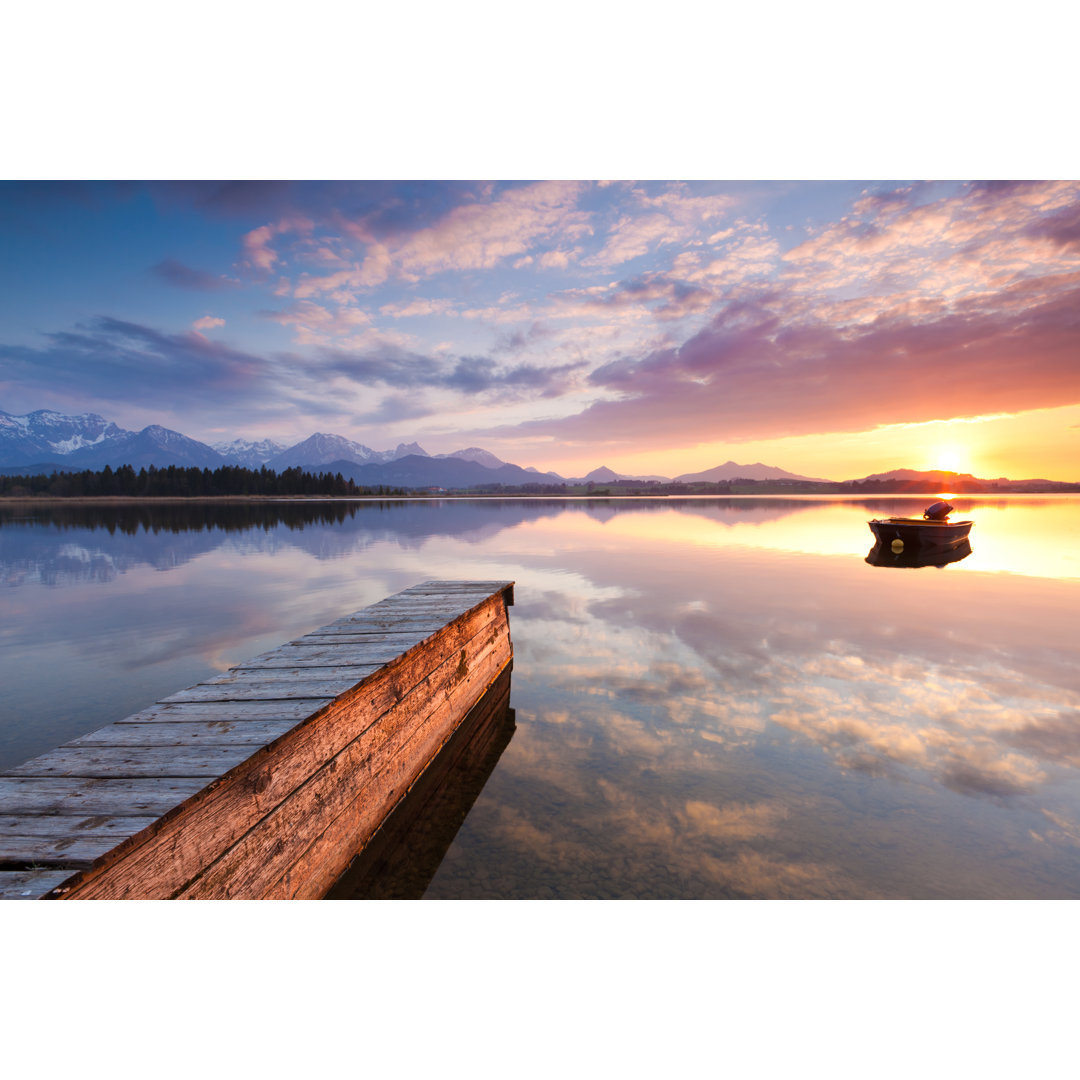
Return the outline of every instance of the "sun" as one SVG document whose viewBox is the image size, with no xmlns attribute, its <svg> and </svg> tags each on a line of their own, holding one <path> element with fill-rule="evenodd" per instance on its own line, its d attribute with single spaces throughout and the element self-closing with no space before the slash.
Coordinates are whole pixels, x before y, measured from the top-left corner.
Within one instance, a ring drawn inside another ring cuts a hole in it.
<svg viewBox="0 0 1080 1080">
<path fill-rule="evenodd" d="M 967 455 L 964 449 L 956 445 L 939 446 L 934 453 L 935 468 L 941 471 L 960 472 L 966 460 Z"/>
</svg>

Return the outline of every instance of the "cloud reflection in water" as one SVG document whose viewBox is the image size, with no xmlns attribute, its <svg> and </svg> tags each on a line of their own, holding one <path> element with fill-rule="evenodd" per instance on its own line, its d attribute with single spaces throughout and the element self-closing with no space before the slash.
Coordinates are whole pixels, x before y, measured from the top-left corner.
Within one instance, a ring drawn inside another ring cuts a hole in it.
<svg viewBox="0 0 1080 1080">
<path fill-rule="evenodd" d="M 993 516 L 965 507 L 977 521 L 970 558 L 941 570 L 867 566 L 868 518 L 892 511 L 896 501 L 688 500 L 610 502 L 453 501 L 359 506 L 329 517 L 263 522 L 207 530 L 193 509 L 191 530 L 108 531 L 88 521 L 27 527 L 0 520 L 0 562 L 11 621 L 2 630 L 11 663 L 5 702 L 19 717 L 36 710 L 42 691 L 31 670 L 49 648 L 74 685 L 65 717 L 39 716 L 36 739 L 82 720 L 91 729 L 212 672 L 428 577 L 516 579 L 511 629 L 516 651 L 512 700 L 518 728 L 430 884 L 431 897 L 933 897 L 1080 896 L 1080 582 L 1065 553 L 1049 557 L 1047 544 L 1076 534 L 1077 500 L 996 500 Z"/>
</svg>

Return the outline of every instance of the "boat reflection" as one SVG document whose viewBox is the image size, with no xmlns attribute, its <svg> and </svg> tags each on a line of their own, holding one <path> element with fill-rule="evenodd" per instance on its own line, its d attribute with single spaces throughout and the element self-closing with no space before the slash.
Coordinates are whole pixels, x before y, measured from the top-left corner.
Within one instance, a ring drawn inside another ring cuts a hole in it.
<svg viewBox="0 0 1080 1080">
<path fill-rule="evenodd" d="M 509 707 L 511 680 L 509 668 L 504 671 L 459 726 L 438 755 L 401 800 L 366 847 L 355 858 L 325 899 L 421 899 L 461 826 L 515 732 L 515 712 Z"/>
<path fill-rule="evenodd" d="M 876 542 L 864 560 L 872 566 L 912 568 L 931 567 L 941 568 L 966 558 L 973 552 L 969 541 L 966 537 L 958 545 L 935 548 L 905 549 L 901 546 L 899 551 L 894 551 L 891 543 Z"/>
</svg>

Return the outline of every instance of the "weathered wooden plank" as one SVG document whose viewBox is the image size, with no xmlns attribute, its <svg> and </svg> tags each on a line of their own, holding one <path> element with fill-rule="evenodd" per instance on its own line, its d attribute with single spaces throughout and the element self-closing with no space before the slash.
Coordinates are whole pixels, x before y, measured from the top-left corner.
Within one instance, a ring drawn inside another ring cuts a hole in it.
<svg viewBox="0 0 1080 1080">
<path fill-rule="evenodd" d="M 329 697 L 333 699 L 353 688 L 360 680 L 378 670 L 372 667 L 362 676 L 345 675 L 332 679 L 240 678 L 222 682 L 200 684 L 163 699 L 162 703 L 173 702 L 242 701 L 259 700 L 285 700 L 293 698 Z"/>
<path fill-rule="evenodd" d="M 313 632 L 302 640 L 291 644 L 319 645 L 330 644 L 364 644 L 380 638 L 369 633 L 347 627 L 337 627 L 329 626 Z M 448 622 L 443 620 L 433 620 L 425 625 L 411 644 L 414 645 L 423 643 L 443 630 Z"/>
<path fill-rule="evenodd" d="M 243 720 L 230 719 L 181 722 L 131 723 L 115 723 L 68 743 L 66 747 L 99 746 L 187 746 L 220 745 L 246 748 L 248 752 L 267 744 L 293 728 L 297 720 Z"/>
<path fill-rule="evenodd" d="M 200 745 L 196 747 L 181 745 L 153 747 L 89 744 L 75 747 L 63 747 L 9 770 L 7 776 L 93 778 L 203 777 L 209 780 L 220 776 L 251 755 L 251 746 Z"/>
<path fill-rule="evenodd" d="M 390 633 L 405 633 L 438 620 L 454 617 L 454 610 L 458 615 L 466 613 L 471 605 L 455 605 L 453 611 L 445 612 L 441 609 L 419 607 L 411 609 L 377 608 L 368 608 L 329 622 L 324 626 L 349 626 Z M 310 632 L 318 633 L 319 627 Z"/>
<path fill-rule="evenodd" d="M 375 673 L 357 689 L 281 739 L 273 753 L 258 751 L 212 785 L 197 793 L 155 825 L 133 845 L 123 846 L 116 861 L 81 874 L 66 895 L 75 898 L 165 897 L 175 895 L 212 864 L 269 813 L 360 736 L 366 734 L 369 759 L 387 739 L 374 729 L 390 710 L 423 683 L 430 694 L 440 688 L 432 682 L 432 648 L 420 648 Z M 508 643 L 506 616 L 501 604 L 492 603 L 453 623 L 439 639 L 437 650 L 458 657 L 457 663 L 441 665 L 444 679 L 455 675 L 463 663 L 467 671 L 471 655 L 500 638 Z"/>
<path fill-rule="evenodd" d="M 503 581 L 470 582 L 448 581 L 436 581 L 422 583 L 412 587 L 397 595 L 402 596 L 420 596 L 433 593 L 441 595 L 466 595 L 477 594 L 484 598 L 499 592 L 507 607 L 514 606 L 514 583 Z"/>
<path fill-rule="evenodd" d="M 461 826 L 515 732 L 515 713 L 509 707 L 511 686 L 509 665 L 468 714 L 433 760 L 327 893 L 325 899 L 421 899 Z"/>
<path fill-rule="evenodd" d="M 0 841 L 5 862 L 32 865 L 70 867 L 69 873 L 87 866 L 121 842 L 156 821 L 158 816 L 98 818 L 20 815 L 16 817 L 0 816 Z"/>
<path fill-rule="evenodd" d="M 429 692 L 413 692 L 400 704 L 392 726 L 380 725 L 369 738 L 358 738 L 272 811 L 180 895 L 189 898 L 222 898 L 249 895 L 289 898 L 317 898 L 327 891 L 343 870 L 340 854 L 343 841 L 365 830 L 372 833 L 419 773 L 421 765 L 452 732 L 451 717 L 463 717 L 467 702 L 478 697 L 507 661 L 485 634 L 477 649 L 466 649 L 468 673 L 457 677 L 458 659 L 450 658 L 431 674 Z M 415 740 L 416 755 L 405 755 L 404 748 Z M 373 753 L 372 738 L 380 738 L 379 754 Z M 313 801 L 320 807 L 320 815 L 311 814 Z M 280 892 L 270 890 L 277 880 Z"/>
<path fill-rule="evenodd" d="M 214 722 L 242 723 L 289 720 L 294 724 L 315 714 L 335 700 L 329 697 L 280 700 L 185 702 L 157 704 L 116 722 L 116 725 L 153 723 Z"/>
<path fill-rule="evenodd" d="M 27 899 L 38 899 L 54 888 L 62 884 L 71 874 L 71 870 L 57 870 L 40 870 L 0 872 L 0 900 Z"/>
<path fill-rule="evenodd" d="M 338 626 L 379 628 L 391 622 L 398 633 L 418 629 L 432 623 L 440 627 L 482 605 L 470 603 L 416 603 L 400 608 L 388 608 L 381 611 L 368 609 L 361 613 L 328 623 L 329 627 Z"/>
<path fill-rule="evenodd" d="M 419 615 L 451 613 L 456 611 L 461 615 L 476 606 L 487 601 L 488 596 L 481 593 L 461 593 L 454 595 L 446 594 L 414 595 L 400 594 L 396 597 L 380 602 L 343 618 L 362 617 L 380 617 L 390 613 Z"/>
<path fill-rule="evenodd" d="M 386 764 L 368 784 L 352 792 L 338 788 L 340 812 L 301 855 L 295 859 L 278 881 L 268 885 L 260 882 L 261 895 L 269 899 L 310 899 L 324 896 L 340 876 L 353 852 L 370 837 L 406 794 L 422 771 L 415 766 L 417 762 L 428 763 L 449 739 L 468 708 L 467 702 L 478 700 L 476 688 L 471 694 L 455 687 L 427 717 L 400 730 L 386 758 Z M 494 649 L 479 659 L 470 677 L 477 681 L 482 696 L 511 662 Z M 349 857 L 341 858 L 344 850 Z"/>
<path fill-rule="evenodd" d="M 114 841 L 125 838 L 157 820 L 158 815 L 146 814 L 139 816 L 117 815 L 64 815 L 54 814 L 32 815 L 20 814 L 16 815 L 0 814 L 0 836 L 18 835 L 28 837 L 58 838 L 87 836 L 102 837 L 115 837 Z"/>
<path fill-rule="evenodd" d="M 5 777 L 0 786 L 0 814 L 27 814 L 68 815 L 84 817 L 95 815 L 136 816 L 164 814 L 205 787 L 205 778 L 137 779 L 97 779 L 50 777 Z"/>
<path fill-rule="evenodd" d="M 509 590 L 513 588 L 513 582 L 504 580 L 494 581 L 476 581 L 471 578 L 467 581 L 459 581 L 455 579 L 443 580 L 422 581 L 415 585 L 410 585 L 399 593 L 394 593 L 395 596 L 408 596 L 412 594 L 436 592 L 440 593 L 481 591 L 486 597 L 496 592 Z"/>
<path fill-rule="evenodd" d="M 228 673 L 209 679 L 199 685 L 218 688 L 263 683 L 269 684 L 283 682 L 291 683 L 299 681 L 308 682 L 346 683 L 347 688 L 355 685 L 384 665 L 386 661 L 349 665 L 330 665 L 307 667 L 300 666 L 292 668 L 280 667 L 249 669 L 241 665 L 231 669 Z"/>
<path fill-rule="evenodd" d="M 398 633 L 407 632 L 420 632 L 425 636 L 438 632 L 453 619 L 434 613 L 425 615 L 388 615 L 384 618 L 373 617 L 362 620 L 350 620 L 327 624 L 303 636 L 307 639 L 346 634 L 363 635 L 381 634 L 394 627 Z"/>
<path fill-rule="evenodd" d="M 425 583 L 303 637 L 13 770 L 0 783 L 0 895 L 39 895 L 47 889 L 66 897 L 320 895 L 337 877 L 358 845 L 370 834 L 512 657 L 506 608 L 513 600 L 512 583 Z"/>
<path fill-rule="evenodd" d="M 389 662 L 423 642 L 424 638 L 410 639 L 400 643 L 389 643 L 377 641 L 331 643 L 323 641 L 291 643 L 238 664 L 232 671 L 249 671 L 257 669 L 321 667 L 327 668 L 364 666 L 377 667 Z"/>
</svg>

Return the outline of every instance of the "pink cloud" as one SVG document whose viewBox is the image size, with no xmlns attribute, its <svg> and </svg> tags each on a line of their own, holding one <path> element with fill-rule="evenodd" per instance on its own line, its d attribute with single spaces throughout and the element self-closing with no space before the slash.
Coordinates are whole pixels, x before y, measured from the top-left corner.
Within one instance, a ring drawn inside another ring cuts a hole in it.
<svg viewBox="0 0 1080 1080">
<path fill-rule="evenodd" d="M 959 296 L 998 291 L 1028 277 L 1040 277 L 1064 269 L 1080 269 L 1080 182 L 1049 182 L 995 186 L 969 185 L 956 194 L 925 203 L 916 202 L 916 189 L 906 189 L 879 196 L 866 196 L 855 203 L 852 213 L 783 255 L 786 280 L 818 295 L 827 289 L 854 288 L 877 292 L 915 289 L 929 295 Z"/>
<path fill-rule="evenodd" d="M 601 251 L 583 261 L 584 266 L 615 267 L 665 245 L 694 241 L 704 225 L 726 215 L 736 204 L 730 196 L 716 195 L 695 196 L 688 193 L 684 185 L 673 185 L 670 189 L 656 196 L 649 196 L 639 188 L 633 190 L 638 205 L 645 210 L 621 216 L 610 230 L 607 241 Z"/>
<path fill-rule="evenodd" d="M 393 264 L 405 276 L 426 276 L 440 271 L 490 268 L 507 259 L 527 254 L 531 245 L 549 238 L 573 239 L 590 231 L 587 215 L 575 208 L 585 185 L 575 182 L 545 182 L 507 191 L 490 203 L 468 204 L 456 207 L 435 225 L 412 234 L 393 251 Z"/>
<path fill-rule="evenodd" d="M 276 250 L 270 246 L 272 241 L 282 234 L 295 232 L 307 235 L 314 229 L 314 224 L 310 219 L 300 216 L 286 216 L 276 223 L 258 227 L 245 234 L 242 240 L 243 262 L 259 273 L 270 273 L 281 259 Z"/>
<path fill-rule="evenodd" d="M 226 325 L 225 324 L 225 319 L 206 315 L 197 320 L 192 323 L 192 327 L 197 331 L 202 331 Z"/>
<path fill-rule="evenodd" d="M 332 344 L 355 335 L 370 326 L 372 317 L 361 309 L 341 307 L 333 310 L 308 300 L 298 300 L 282 310 L 262 312 L 263 317 L 269 320 L 294 329 L 295 341 L 301 344 Z"/>
<path fill-rule="evenodd" d="M 563 268 L 580 253 L 578 248 L 566 245 L 591 233 L 590 214 L 578 210 L 577 203 L 586 185 L 571 181 L 546 181 L 502 192 L 495 199 L 458 204 L 431 225 L 378 238 L 368 221 L 337 221 L 340 231 L 364 247 L 350 265 L 326 275 L 301 274 L 294 291 L 299 300 L 331 293 L 354 293 L 380 285 L 394 277 L 415 283 L 436 273 L 459 270 L 488 270 L 512 259 L 515 267 L 527 266 L 532 246 L 554 242 L 562 246 L 540 256 L 541 266 Z M 279 257 L 269 243 L 283 230 L 280 226 L 263 226 L 248 233 L 244 243 L 248 263 L 262 270 L 272 269 Z M 342 260 L 340 244 L 313 247 L 314 255 L 323 254 L 321 261 Z"/>
<path fill-rule="evenodd" d="M 546 269 L 554 268 L 559 269 L 566 269 L 581 253 L 581 248 L 576 248 L 570 251 L 555 250 L 544 253 L 539 259 L 539 265 Z"/>
<path fill-rule="evenodd" d="M 433 299 L 418 297 L 406 303 L 389 304 L 383 305 L 380 309 L 380 313 L 395 318 L 408 318 L 421 316 L 444 315 L 457 315 L 454 302 L 448 299 Z"/>
<path fill-rule="evenodd" d="M 617 359 L 594 371 L 590 381 L 611 397 L 572 417 L 522 425 L 524 434 L 544 433 L 584 443 L 606 440 L 642 447 L 723 439 L 768 438 L 828 431 L 863 430 L 868 426 L 1051 407 L 1080 401 L 1080 273 L 1033 298 L 1033 283 L 1022 283 L 998 297 L 999 311 L 987 311 L 977 298 L 963 304 L 925 308 L 904 306 L 857 325 L 838 325 L 810 316 L 794 320 L 781 295 L 763 293 L 731 305 L 681 346 L 658 349 L 638 359 Z"/>
</svg>

